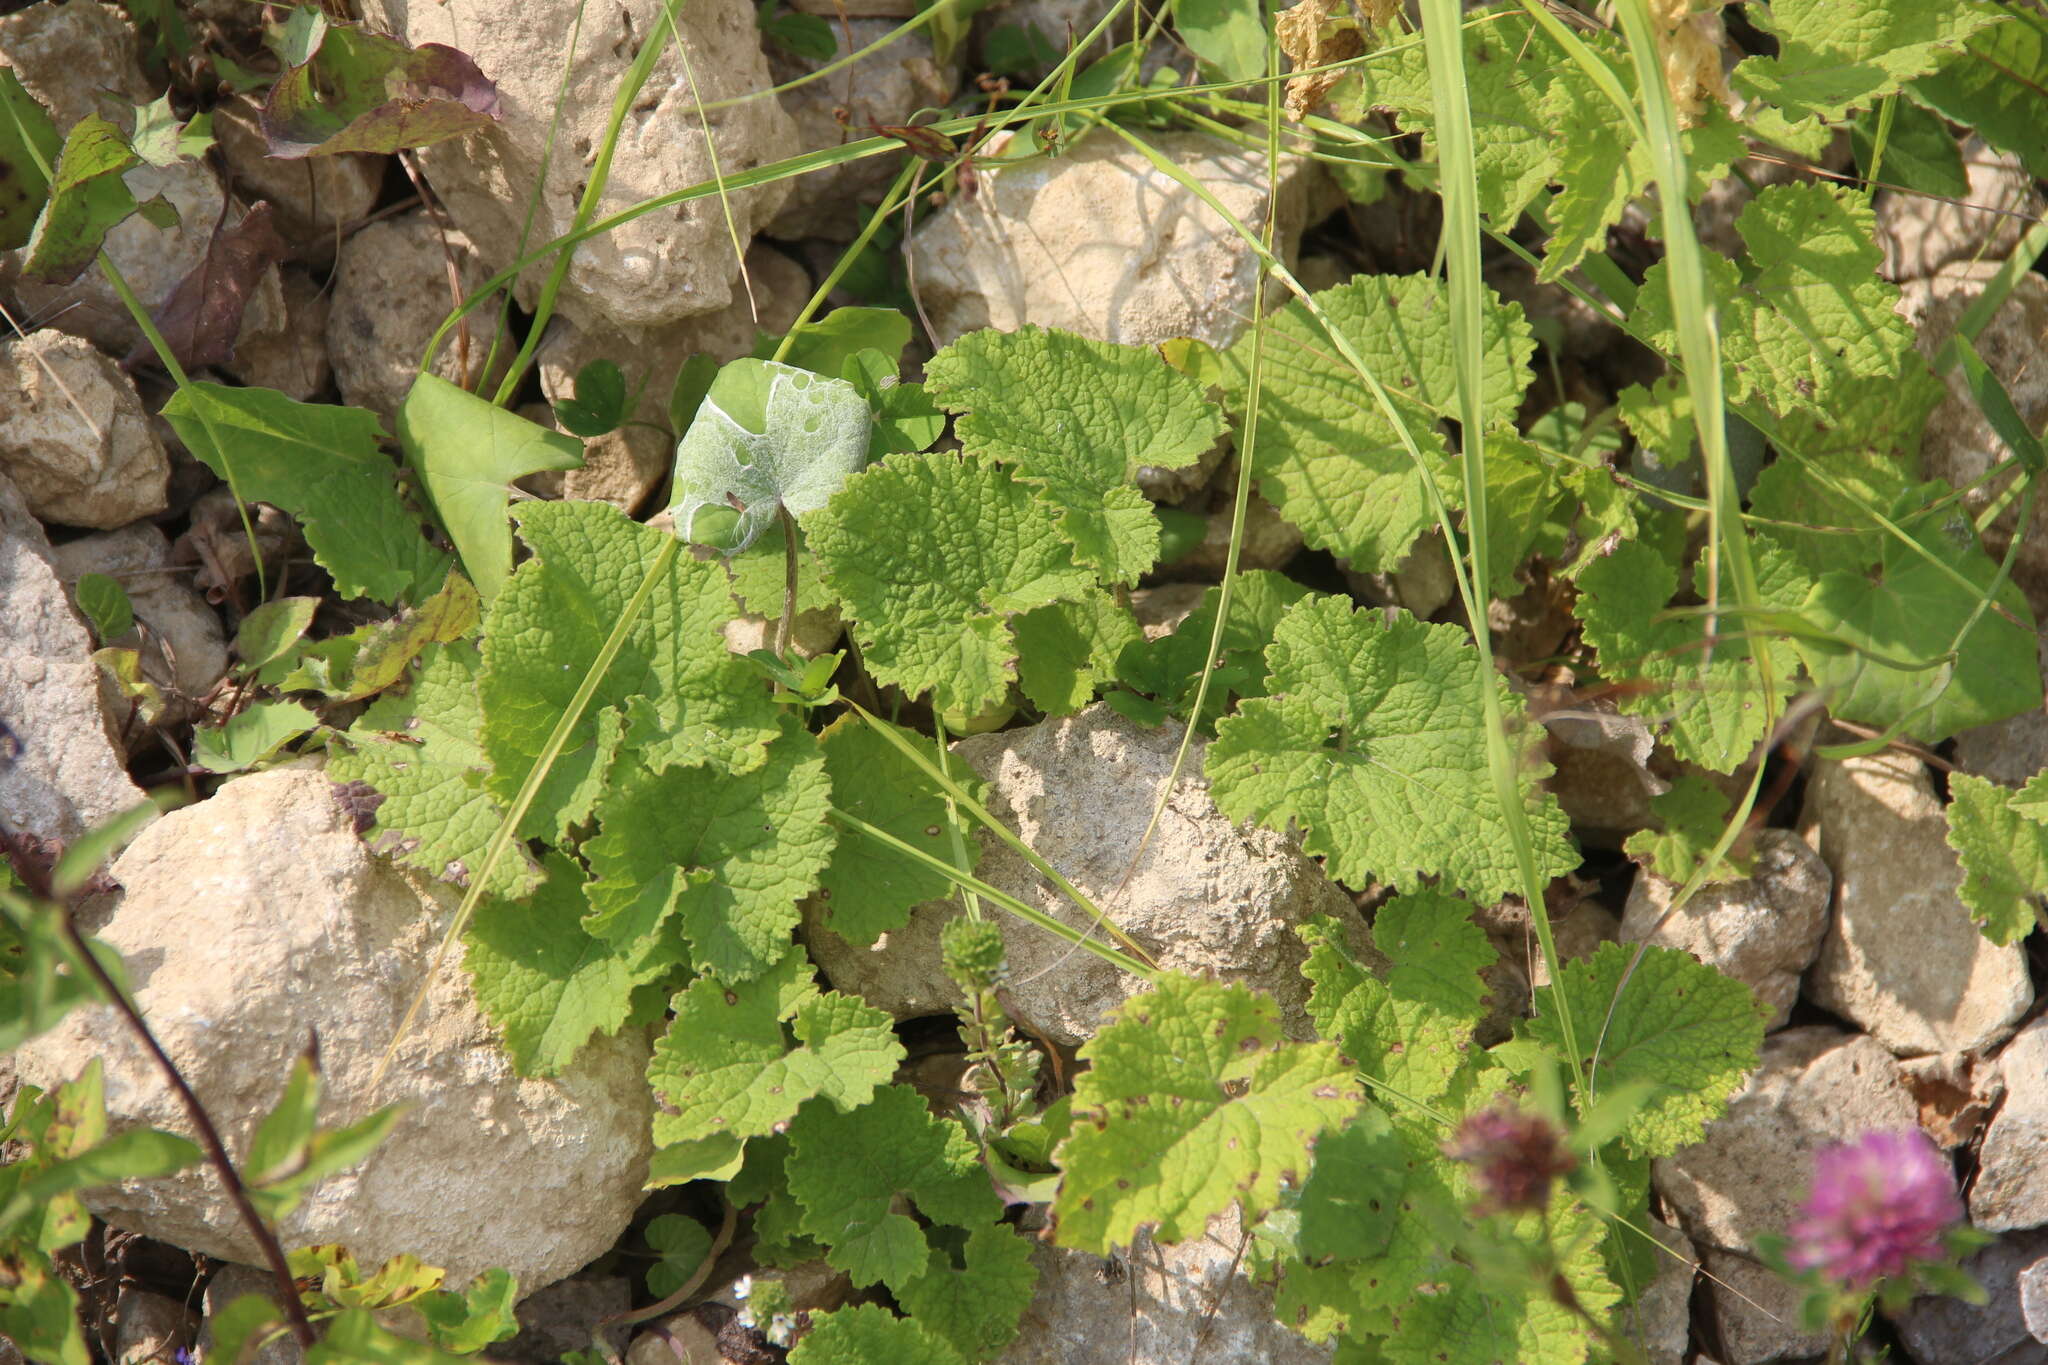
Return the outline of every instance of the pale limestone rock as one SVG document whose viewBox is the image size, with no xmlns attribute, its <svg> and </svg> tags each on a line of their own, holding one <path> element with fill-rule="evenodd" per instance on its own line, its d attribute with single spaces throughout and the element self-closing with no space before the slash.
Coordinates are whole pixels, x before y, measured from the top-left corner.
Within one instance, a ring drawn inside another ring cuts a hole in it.
<svg viewBox="0 0 2048 1365">
<path fill-rule="evenodd" d="M 1204 744 L 1197 739 L 1153 840 L 1121 895 L 1113 895 L 1125 875 L 1180 742 L 1176 728 L 1142 729 L 1099 704 L 1074 716 L 960 741 L 955 750 L 990 783 L 989 809 L 1169 969 L 1250 985 L 1277 996 L 1291 1032 L 1303 1032 L 1306 988 L 1298 969 L 1306 954 L 1292 927 L 1318 912 L 1356 922 L 1350 901 L 1289 837 L 1231 821 L 1215 807 L 1201 773 Z M 810 949 L 834 984 L 901 1018 L 949 1011 L 960 996 L 940 967 L 939 932 L 959 907 L 951 898 L 917 906 L 908 925 L 867 948 L 831 931 L 828 907 L 812 901 L 805 908 L 805 932 Z M 1013 976 L 1005 1000 L 1025 1028 L 1059 1042 L 1076 1043 L 1094 1034 L 1108 1012 L 1144 987 L 1138 978 L 1008 915 L 997 915 Z M 978 877 L 1084 931 L 1094 922 L 1009 849 L 985 834 Z"/>
<path fill-rule="evenodd" d="M 1212 585 L 1200 583 L 1176 582 L 1137 590 L 1131 594 L 1132 612 L 1146 640 L 1155 640 L 1173 634 L 1200 604 Z"/>
<path fill-rule="evenodd" d="M 1815 1152 L 1874 1130 L 1913 1127 L 1917 1110 L 1892 1057 L 1872 1039 L 1823 1027 L 1800 1027 L 1767 1037 L 1760 1066 L 1720 1118 L 1708 1125 L 1702 1140 L 1652 1164 L 1653 1185 L 1696 1244 L 1747 1253 L 1758 1235 L 1783 1233 L 1806 1194 Z"/>
<path fill-rule="evenodd" d="M 325 1073 L 322 1125 L 348 1123 L 389 1102 L 409 1106 L 391 1135 L 363 1164 L 320 1182 L 279 1228 L 287 1246 L 344 1241 L 366 1266 L 404 1251 L 443 1268 L 457 1285 L 489 1267 L 504 1266 L 532 1293 L 612 1247 L 638 1204 L 650 1149 L 645 1037 L 634 1032 L 595 1042 L 556 1080 L 520 1079 L 475 1003 L 468 977 L 451 954 L 377 1093 L 369 1083 L 435 953 L 453 898 L 372 856 L 322 773 L 299 767 L 245 776 L 147 828 L 111 868 L 123 891 L 99 936 L 126 960 L 138 1003 L 238 1155 L 281 1092 L 293 1062 L 317 1032 Z M 139 1124 L 188 1133 L 184 1111 L 156 1068 L 108 1007 L 81 1008 L 20 1050 L 22 1078 L 46 1086 L 75 1074 L 93 1057 L 105 1063 L 108 1116 L 116 1130 Z M 94 1191 L 87 1201 L 105 1220 L 220 1259 L 254 1263 L 257 1251 L 207 1168 L 156 1181 L 126 1181 Z"/>
<path fill-rule="evenodd" d="M 1702 1253 L 1702 1269 L 1708 1277 L 1711 1302 L 1726 1365 L 1765 1365 L 1769 1362 L 1797 1360 L 1819 1356 L 1827 1348 L 1828 1336 L 1800 1329 L 1801 1290 L 1748 1257 L 1709 1248 Z"/>
<path fill-rule="evenodd" d="M 266 200 L 274 207 L 276 232 L 292 247 L 296 258 L 321 267 L 332 262 L 344 231 L 375 208 L 389 157 L 364 154 L 347 154 L 286 158 L 272 157 L 259 124 L 259 103 L 251 97 L 239 96 L 214 107 L 213 130 L 232 183 L 249 201 Z"/>
<path fill-rule="evenodd" d="M 2031 220 L 2038 219 L 2047 208 L 2031 176 L 2016 155 L 1998 151 L 1973 134 L 1960 148 L 1970 187 L 1959 204 L 1923 195 L 1881 191 L 1876 198 L 1877 239 L 1885 254 L 1880 274 L 1896 282 L 1927 278 L 1945 266 L 1958 262 L 2003 261 L 2014 249 Z"/>
<path fill-rule="evenodd" d="M 0 343 L 0 474 L 10 478 L 34 515 L 45 521 L 101 529 L 117 528 L 164 510 L 170 462 L 132 383 L 113 361 L 80 338 L 47 329 Z"/>
<path fill-rule="evenodd" d="M 148 1365 L 172 1361 L 175 1352 L 193 1343 L 196 1325 L 194 1317 L 178 1300 L 125 1284 L 119 1291 L 114 1308 L 115 1344 L 114 1358 L 119 1365 Z"/>
<path fill-rule="evenodd" d="M 204 162 L 186 161 L 163 167 L 141 164 L 124 173 L 123 180 L 140 203 L 161 195 L 177 213 L 177 223 L 162 228 L 135 213 L 106 233 L 103 251 L 145 308 L 155 315 L 179 283 L 203 264 L 215 231 L 221 220 L 226 199 L 218 177 Z M 140 328 L 100 269 L 94 264 L 66 283 L 17 281 L 13 287 L 20 315 L 42 322 L 48 328 L 84 338 L 112 354 L 124 354 L 146 342 Z M 0 255 L 0 277 L 6 277 L 8 256 Z M 17 264 L 24 253 L 16 251 L 11 257 Z"/>
<path fill-rule="evenodd" d="M 144 795 L 127 776 L 108 730 L 90 638 L 57 572 L 44 534 L 4 475 L 0 477 L 0 641 L 0 759 L 0 824 L 11 832 L 66 842 L 142 802 Z"/>
<path fill-rule="evenodd" d="M 133 104 L 148 102 L 155 94 L 141 66 L 137 31 L 118 6 L 93 0 L 61 4 L 45 2 L 16 7 L 0 18 L 0 66 L 12 68 L 25 90 L 49 112 L 60 132 L 101 109 L 102 94 Z"/>
<path fill-rule="evenodd" d="M 2004 384 L 2022 421 L 2036 433 L 2048 424 L 2048 367 L 2040 359 L 2048 347 L 2048 278 L 2029 272 L 2017 278 L 2012 292 L 1974 340 L 1986 365 Z M 1928 421 L 1921 455 L 1926 475 L 1960 486 L 1977 484 L 1962 503 L 1973 515 L 1986 509 L 2007 485 L 2004 479 L 1977 483 L 1986 472 L 2014 458 L 1983 416 L 1959 367 L 1947 376 L 1948 394 Z M 1979 299 L 1999 266 L 1993 262 L 1947 265 L 1928 279 L 1905 284 L 1899 309 L 1916 327 L 1915 347 L 1930 360 L 1954 334 L 1960 314 Z M 2038 499 L 2015 562 L 2013 578 L 2027 593 L 2038 616 L 2048 609 L 2048 499 Z M 2009 505 L 1985 531 L 1985 547 L 1994 558 L 2002 556 L 2016 531 L 2018 508 Z"/>
<path fill-rule="evenodd" d="M 1286 520 L 1268 501 L 1254 492 L 1248 500 L 1242 532 L 1238 566 L 1240 572 L 1281 569 L 1302 547 L 1300 530 Z M 1227 561 L 1233 517 L 1234 493 L 1218 489 L 1207 512 L 1203 540 L 1169 566 L 1176 574 L 1220 580 Z"/>
<path fill-rule="evenodd" d="M 1038 157 L 981 174 L 976 194 L 956 197 L 913 237 L 911 258 L 916 286 L 941 345 L 981 326 L 1009 330 L 1028 324 L 1063 328 L 1098 340 L 1142 345 L 1187 335 L 1221 347 L 1236 339 L 1251 315 L 1259 260 L 1231 228 L 1190 192 L 1115 135 L 1097 131 L 1055 158 Z M 1152 139 L 1157 150 L 1204 186 L 1242 223 L 1256 232 L 1268 211 L 1267 175 L 1260 156 L 1204 133 L 1168 133 Z M 1317 167 L 1292 157 L 1280 168 L 1275 250 L 1284 260 L 1294 260 Z"/>
<path fill-rule="evenodd" d="M 904 33 L 851 66 L 784 92 L 778 97 L 795 124 L 799 146 L 809 152 L 872 136 L 872 127 L 907 125 L 920 109 L 947 107 L 958 85 L 959 54 L 942 70 L 927 32 Z M 804 175 L 790 182 L 790 194 L 768 230 L 778 238 L 851 241 L 861 228 L 861 211 L 880 202 L 881 192 L 900 171 L 900 157 L 884 155 L 849 161 Z M 836 44 L 832 63 L 896 32 L 900 22 L 886 18 L 851 18 L 843 25 L 835 17 L 830 27 Z M 800 78 L 828 63 L 796 58 L 772 46 L 768 53 L 770 71 L 778 87 Z"/>
<path fill-rule="evenodd" d="M 344 401 L 392 419 L 413 383 L 428 342 L 457 302 L 450 276 L 450 260 L 456 264 L 464 298 L 479 287 L 487 275 L 475 251 L 461 233 L 443 231 L 423 209 L 368 225 L 341 246 L 325 334 L 335 379 Z M 436 356 L 432 372 L 460 386 L 482 369 L 490 345 L 498 311 L 487 304 L 469 313 L 467 354 L 459 331 L 452 330 Z M 514 347 L 502 343 L 490 379 L 500 375 Z"/>
<path fill-rule="evenodd" d="M 694 1365 L 721 1361 L 722 1357 L 718 1347 L 718 1335 L 693 1313 L 681 1313 L 666 1318 L 634 1338 L 626 1354 L 626 1365 Z"/>
<path fill-rule="evenodd" d="M 1978 1306 L 1950 1296 L 1921 1296 L 1891 1318 L 1911 1359 L 1933 1363 L 1959 1362 L 1965 1365 L 2039 1365 L 2048 1358 L 2048 1322 L 2031 1330 L 2027 1306 L 2029 1282 L 2048 1276 L 2048 1229 L 2006 1234 L 1963 1260 L 1960 1267 L 1987 1292 L 1988 1302 Z"/>
<path fill-rule="evenodd" d="M 232 359 L 222 368 L 248 386 L 276 389 L 297 400 L 310 401 L 322 395 L 332 377 L 326 334 L 333 298 L 303 267 L 292 265 L 266 275 L 245 316 Z"/>
<path fill-rule="evenodd" d="M 143 629 L 137 642 L 145 675 L 187 698 L 202 698 L 227 671 L 227 646 L 221 619 L 190 584 L 191 570 L 172 567 L 170 542 L 154 525 L 140 523 L 115 531 L 84 537 L 54 548 L 53 559 L 68 590 L 74 590 L 79 579 L 89 573 L 104 574 L 120 582 Z"/>
<path fill-rule="evenodd" d="M 1962 876 L 1946 839 L 1946 816 L 1920 761 L 1906 754 L 1883 753 L 1840 761 L 1819 760 L 1808 788 L 1802 830 L 1835 874 L 1835 914 L 1807 983 L 1811 1000 L 1857 1024 L 1898 1055 L 1965 1051 L 1989 1046 L 2008 1036 L 2034 999 L 2021 946 L 1995 945 L 1983 937 L 1956 893 Z"/>
<path fill-rule="evenodd" d="M 1275 1321 L 1271 1290 L 1254 1284 L 1243 1273 L 1241 1254 L 1244 1236 L 1234 1207 L 1210 1220 L 1201 1237 L 1164 1247 L 1142 1232 L 1106 1275 L 1103 1258 L 1040 1242 L 1031 1254 L 1040 1274 L 1034 1295 L 1021 1320 L 1018 1338 L 995 1359 L 997 1365 L 1097 1365 L 1108 1359 L 1127 1365 L 1184 1365 L 1188 1361 L 1258 1362 L 1262 1365 L 1324 1365 L 1333 1358 L 1330 1346 L 1312 1344 Z"/>
<path fill-rule="evenodd" d="M 1998 1059 L 2006 1091 L 2004 1103 L 1991 1120 L 1979 1154 L 1979 1172 L 1969 1194 L 1973 1223 L 1990 1231 L 2048 1225 L 2048 1020 L 2036 1020 L 2014 1038 Z"/>
<path fill-rule="evenodd" d="M 660 0 L 626 0 L 582 13 L 581 37 L 564 79 L 564 55 L 578 6 L 571 0 L 505 6 L 492 0 L 371 0 L 365 14 L 411 43 L 441 42 L 467 53 L 499 89 L 499 120 L 489 128 L 418 153 L 430 184 L 494 270 L 569 230 L 605 131 L 617 86 L 641 43 L 663 21 Z M 729 177 L 801 151 L 790 119 L 773 98 L 742 98 L 770 88 L 752 3 L 747 0 L 707 0 L 685 6 L 675 17 L 689 70 L 669 41 L 622 127 L 597 217 L 603 218 L 662 195 L 713 181 L 714 163 L 704 139 L 708 119 L 718 172 Z M 731 241 L 750 241 L 788 193 L 780 184 L 720 196 L 715 193 L 634 219 L 578 245 L 556 305 L 578 324 L 645 328 L 724 308 L 739 294 Z M 520 298 L 530 306 L 553 263 L 552 255 L 521 275 Z M 540 174 L 557 106 L 563 114 L 543 183 Z M 530 228 L 525 223 L 539 186 L 538 204 Z"/>
<path fill-rule="evenodd" d="M 1670 919 L 1665 918 L 1677 885 L 1645 869 L 1637 874 L 1619 933 L 1623 941 L 1651 943 L 1681 949 L 1745 985 L 1773 1012 L 1767 1028 L 1782 1027 L 1798 994 L 1801 975 L 1813 961 L 1827 927 L 1832 878 L 1824 861 L 1791 830 L 1765 829 L 1758 834 L 1752 877 L 1707 885 Z"/>
<path fill-rule="evenodd" d="M 1637 1300 L 1623 1309 L 1617 1325 L 1621 1332 L 1645 1352 L 1650 1365 L 1683 1365 L 1690 1334 L 1690 1301 L 1697 1274 L 1698 1253 L 1683 1232 L 1653 1217 L 1646 1226 L 1663 1249 L 1658 1255 L 1656 1275 Z"/>
<path fill-rule="evenodd" d="M 214 1354 L 214 1320 L 235 1300 L 252 1293 L 277 1305 L 279 1298 L 276 1280 L 268 1270 L 226 1262 L 218 1267 L 207 1285 L 204 1298 L 204 1315 L 199 1342 L 201 1365 L 229 1365 L 224 1358 Z M 287 1331 L 265 1339 L 260 1347 L 232 1365 L 299 1365 L 305 1356 Z"/>
<path fill-rule="evenodd" d="M 574 1352 L 590 1349 L 599 1341 L 614 1359 L 625 1346 L 629 1328 L 616 1322 L 597 1331 L 599 1321 L 627 1313 L 633 1306 L 633 1283 L 623 1275 L 589 1272 L 574 1274 L 521 1299 L 515 1314 L 520 1329 L 512 1338 L 488 1348 L 490 1357 L 496 1361 L 554 1365 Z"/>
</svg>

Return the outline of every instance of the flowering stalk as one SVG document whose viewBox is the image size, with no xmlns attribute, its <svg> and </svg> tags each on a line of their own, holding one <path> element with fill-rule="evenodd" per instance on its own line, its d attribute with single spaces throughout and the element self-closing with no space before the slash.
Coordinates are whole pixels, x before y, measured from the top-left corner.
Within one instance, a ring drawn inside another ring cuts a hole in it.
<svg viewBox="0 0 2048 1365">
<path fill-rule="evenodd" d="M 1806 1325 L 1831 1333 L 1830 1360 L 1843 1360 L 1875 1302 L 1894 1309 L 1921 1292 L 1945 1293 L 1982 1303 L 1984 1291 L 1954 1265 L 1958 1257 L 1989 1239 L 1963 1225 L 1965 1213 L 1949 1163 L 1932 1142 L 1918 1129 L 1876 1130 L 1817 1153 L 1811 1190 L 1784 1238 L 1760 1239 L 1759 1251 L 1766 1263 L 1807 1286 Z"/>
</svg>

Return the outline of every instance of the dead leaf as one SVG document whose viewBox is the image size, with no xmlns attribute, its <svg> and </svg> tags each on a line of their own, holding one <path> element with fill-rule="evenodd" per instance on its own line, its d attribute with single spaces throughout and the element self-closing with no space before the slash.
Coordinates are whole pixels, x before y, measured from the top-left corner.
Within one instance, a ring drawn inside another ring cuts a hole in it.
<svg viewBox="0 0 2048 1365">
<path fill-rule="evenodd" d="M 266 269 L 290 252 L 274 229 L 270 203 L 260 200 L 232 229 L 218 224 L 204 258 L 173 290 L 156 312 L 157 327 L 179 363 L 188 369 L 221 364 L 231 359 L 250 297 Z M 131 367 L 153 354 L 146 342 L 138 344 L 126 360 Z"/>
</svg>

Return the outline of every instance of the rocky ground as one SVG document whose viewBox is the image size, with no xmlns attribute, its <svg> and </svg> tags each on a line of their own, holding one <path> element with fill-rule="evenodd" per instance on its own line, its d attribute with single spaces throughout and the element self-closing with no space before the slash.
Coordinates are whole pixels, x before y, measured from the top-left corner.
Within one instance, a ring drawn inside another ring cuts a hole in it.
<svg viewBox="0 0 2048 1365">
<path fill-rule="evenodd" d="M 123 363 L 141 338 L 95 276 L 59 290 L 15 282 L 0 255 L 0 297 L 20 331 L 0 344 L 0 722 L 0 821 L 18 837 L 66 842 L 167 784 L 206 798 L 155 822 L 114 864 L 99 931 L 135 967 L 139 997 L 200 1089 L 223 1113 L 257 1113 L 316 1021 L 337 1093 L 361 1086 L 417 982 L 448 895 L 374 855 L 314 758 L 217 783 L 189 768 L 190 727 L 227 711 L 236 688 L 228 642 L 252 602 L 253 568 L 228 494 L 156 414 L 170 390 L 153 369 Z M 1573 903 L 1553 907 L 1568 951 L 1645 938 L 1686 949 L 1751 987 L 1775 1012 L 1762 1066 L 1705 1140 L 1654 1170 L 1672 1260 L 1637 1312 L 1651 1361 L 1753 1365 L 1818 1356 L 1789 1291 L 1753 1259 L 1757 1236 L 1784 1228 L 1819 1149 L 1874 1127 L 1917 1125 L 1957 1158 L 1973 1223 L 1997 1238 L 1972 1261 L 1991 1302 L 1920 1299 L 1890 1320 L 1898 1359 L 1930 1364 L 2048 1361 L 2048 1024 L 2035 1003 L 2048 974 L 2041 936 L 1999 948 L 1971 925 L 1941 810 L 1950 771 L 2016 785 L 2048 765 L 2048 713 L 1964 734 L 1938 751 L 1812 761 L 1786 784 L 1750 879 L 1716 886 L 1665 922 L 1671 887 L 1616 852 L 1672 774 L 1632 721 L 1553 725 L 1556 789 L 1594 861 Z M 421 188 L 387 157 L 268 160 L 245 103 L 222 104 L 213 155 L 164 176 L 182 226 L 122 225 L 107 246 L 146 304 L 159 304 L 196 265 L 225 204 L 272 203 L 287 253 L 264 272 L 220 377 L 392 415 L 453 298 L 569 223 L 618 78 L 645 2 L 607 6 L 569 75 L 559 153 L 541 174 L 568 6 L 371 0 L 369 16 L 410 40 L 459 45 L 501 84 L 500 126 L 416 157 Z M 401 1067 L 415 1119 L 371 1163 L 294 1214 L 287 1241 L 349 1240 L 366 1257 L 408 1250 L 460 1277 L 501 1264 L 533 1290 L 499 1359 L 548 1362 L 642 1299 L 632 1248 L 675 1193 L 643 1193 L 650 1110 L 638 1038 L 591 1049 L 557 1082 L 519 1080 L 456 973 L 444 976 Z M 1120 343 L 1233 339 L 1252 305 L 1253 259 L 1190 192 L 1109 137 L 1000 175 L 922 218 L 907 253 L 934 344 L 978 327 L 1045 324 Z M 752 304 L 714 201 L 645 217 L 576 251 L 523 413 L 539 421 L 591 358 L 666 377 L 692 354 L 731 359 L 788 324 L 894 167 L 877 159 L 732 197 Z M 1299 1023 L 1298 921 L 1354 902 L 1287 839 L 1233 825 L 1187 776 L 1127 896 L 1126 927 L 1176 965 L 1271 989 Z M 1270 1298 L 1240 1275 L 1235 1228 L 1183 1247 L 1135 1249 L 1127 1270 L 1042 1246 L 1038 1296 L 1004 1362 L 1174 1362 L 1329 1359 L 1271 1323 Z M 1090 892 L 1115 884 L 1151 812 L 1140 800 L 1171 763 L 1173 740 L 1101 709 L 962 742 L 1001 816 Z M 103 1205 L 107 1351 L 126 1364 L 206 1345 L 208 1311 L 266 1283 L 210 1176 L 192 1174 L 169 1193 Z M 1398 191 L 1370 207 L 1349 202 L 1315 165 L 1290 163 L 1271 198 L 1256 160 L 1224 138 L 1186 131 L 1160 144 L 1244 221 L 1276 215 L 1278 248 L 1313 283 L 1428 264 L 1429 203 Z M 2002 213 L 1881 195 L 1886 270 L 1931 355 L 2043 201 L 2017 165 L 1973 144 L 1971 201 Z M 729 173 L 947 102 L 978 65 L 973 43 L 941 66 L 928 39 L 913 35 L 841 76 L 720 111 L 715 145 Z M 129 20 L 102 0 L 41 1 L 0 14 L 0 61 L 66 123 L 107 89 L 138 101 L 155 95 Z M 827 975 L 933 1038 L 906 1077 L 939 1095 L 959 1076 L 958 1044 L 916 1024 L 953 1002 L 923 917 L 878 952 L 849 946 L 814 912 L 805 937 Z M 1078 1044 L 1132 983 L 1020 933 L 1012 939 L 1017 1021 L 1055 1044 Z M 662 66 L 614 170 L 606 210 L 706 178 L 711 167 L 679 72 Z M 1504 258 L 1494 283 L 1554 327 L 1566 381 L 1588 407 L 1604 406 L 1644 361 L 1595 315 Z M 707 0 L 684 7 L 684 34 L 706 102 L 788 79 L 802 64 L 762 46 L 750 3 Z M 175 1122 L 170 1096 L 95 1014 L 81 1013 L 4 1065 L 45 1084 L 104 1054 L 123 1119 Z M 538 496 L 601 499 L 646 517 L 672 459 L 667 434 L 632 426 L 591 442 L 585 469 L 531 479 Z M 2048 421 L 2048 276 L 2027 274 L 1978 343 L 2032 428 Z M 1140 593 L 1140 615 L 1164 629 L 1220 569 L 1233 464 L 1146 490 L 1212 521 L 1211 542 Z M 630 1365 L 735 1359 L 733 1262 L 704 1307 L 608 1334 Z M 142 668 L 166 705 L 150 720 L 102 674 L 72 593 L 93 572 L 126 586 Z M 1964 483 L 2007 454 L 1959 383 L 1929 428 L 1928 473 Z M 1504 1010 L 1540 984 L 1523 907 L 1491 910 Z M 257 527 L 277 593 L 321 591 L 295 527 L 273 513 Z M 1493 623 L 1501 650 L 1551 653 L 1558 617 L 1533 593 L 1506 605 Z M 1407 571 L 1352 586 L 1426 615 L 1446 603 L 1449 583 L 1421 554 Z M 1301 563 L 1299 534 L 1255 506 L 1245 567 Z M 2048 609 L 2048 499 L 2019 536 L 2017 578 Z M 780 1272 L 801 1308 L 835 1307 L 852 1287 L 821 1264 Z M 436 363 L 447 379 L 476 381 L 490 340 L 485 313 Z M 1022 861 L 992 850 L 982 876 L 1061 914 Z M 983 19 L 1067 28 L 1063 0 L 1018 0 Z M 888 31 L 897 8 L 878 0 L 839 37 L 842 52 Z M 1733 191 L 1701 210 L 1705 240 L 1724 240 L 1741 202 Z M 639 416 L 663 422 L 657 383 Z"/>
</svg>

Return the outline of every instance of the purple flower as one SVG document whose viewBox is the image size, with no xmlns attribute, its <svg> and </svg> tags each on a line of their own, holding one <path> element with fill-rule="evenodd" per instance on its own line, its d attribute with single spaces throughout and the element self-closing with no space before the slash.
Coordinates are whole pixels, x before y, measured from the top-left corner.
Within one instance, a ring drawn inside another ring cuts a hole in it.
<svg viewBox="0 0 2048 1365">
<path fill-rule="evenodd" d="M 1442 1149 L 1449 1158 L 1473 1163 L 1485 1206 L 1500 1211 L 1540 1211 L 1547 1207 L 1552 1181 L 1576 1167 L 1576 1157 L 1563 1147 L 1559 1131 L 1545 1119 L 1504 1103 L 1468 1116 Z"/>
<path fill-rule="evenodd" d="M 1789 1230 L 1792 1245 L 1788 1258 L 1798 1268 L 1820 1270 L 1827 1279 L 1857 1291 L 1907 1271 L 1913 1264 L 1944 1259 L 1944 1234 L 1965 1216 L 1950 1166 L 1929 1139 L 1917 1129 L 1869 1132 L 1857 1141 L 1828 1148 L 1816 1154 L 1813 1188 Z"/>
</svg>

